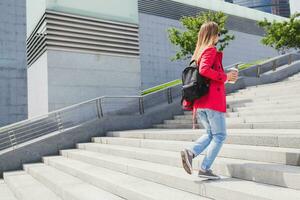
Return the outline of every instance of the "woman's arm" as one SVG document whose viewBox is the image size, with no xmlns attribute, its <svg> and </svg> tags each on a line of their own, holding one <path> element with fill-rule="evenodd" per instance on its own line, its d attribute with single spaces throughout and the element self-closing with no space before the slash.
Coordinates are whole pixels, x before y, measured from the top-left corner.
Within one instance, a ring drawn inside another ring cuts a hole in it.
<svg viewBox="0 0 300 200">
<path fill-rule="evenodd" d="M 227 75 L 223 72 L 219 72 L 213 69 L 212 68 L 214 62 L 216 57 L 217 51 L 215 48 L 216 47 L 212 47 L 204 50 L 200 59 L 199 69 L 199 73 L 204 76 L 208 78 L 219 82 L 223 82 L 224 83 L 227 79 Z"/>
</svg>

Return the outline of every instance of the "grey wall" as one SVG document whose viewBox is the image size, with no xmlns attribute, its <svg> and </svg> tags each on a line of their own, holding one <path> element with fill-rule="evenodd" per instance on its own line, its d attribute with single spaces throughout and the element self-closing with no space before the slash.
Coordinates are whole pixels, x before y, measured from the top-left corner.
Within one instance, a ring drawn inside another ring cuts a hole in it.
<svg viewBox="0 0 300 200">
<path fill-rule="evenodd" d="M 27 101 L 26 56 L 26 15 L 25 0 L 1 0 L 0 3 L 0 126 L 1 126 L 16 122 L 27 118 Z"/>
<path fill-rule="evenodd" d="M 139 57 L 131 57 L 110 55 L 74 52 L 66 51 L 49 50 L 43 55 L 28 69 L 29 87 L 29 118 L 49 112 L 60 108 L 101 96 L 134 95 L 139 95 L 141 88 L 141 74 Z M 38 97 L 40 103 L 35 103 Z M 37 94 L 37 90 L 42 93 Z"/>
<path fill-rule="evenodd" d="M 138 57 L 131 57 L 97 54 L 92 54 L 62 51 L 56 51 L 50 50 L 48 53 L 48 68 L 49 90 L 49 111 L 55 110 L 63 107 L 91 99 L 97 97 L 105 95 L 111 96 L 112 95 L 139 95 L 141 87 L 140 62 Z"/>
<path fill-rule="evenodd" d="M 48 104 L 48 76 L 47 59 L 48 55 L 46 51 L 37 61 L 28 68 L 27 73 L 29 78 L 28 79 L 28 108 L 30 108 L 28 113 L 28 117 L 31 118 L 34 116 L 41 114 L 47 113 L 49 105 Z"/>
<path fill-rule="evenodd" d="M 253 61 L 264 58 L 278 56 L 278 55 L 277 51 L 272 48 L 265 46 L 260 43 L 260 41 L 262 37 L 261 36 L 235 31 L 231 31 L 229 32 L 235 35 L 235 39 L 232 41 L 230 43 L 224 50 L 223 64 L 224 66 L 232 64 L 240 61 L 245 63 Z"/>
<path fill-rule="evenodd" d="M 176 79 L 180 78 L 180 74 L 186 64 L 186 61 L 181 61 L 171 62 L 170 58 L 174 56 L 176 52 L 175 49 L 176 49 L 169 41 L 167 34 L 167 29 L 170 27 L 174 27 L 179 28 L 181 27 L 178 21 L 176 20 L 140 13 L 139 14 L 139 29 L 140 47 L 140 51 L 142 83 L 142 89 L 146 89 L 150 87 Z"/>
<path fill-rule="evenodd" d="M 174 56 L 176 47 L 170 44 L 167 33 L 167 29 L 171 27 L 182 28 L 178 20 L 162 17 L 141 13 L 139 13 L 139 26 L 140 50 L 142 82 L 142 90 L 153 86 L 180 78 L 182 71 L 189 61 L 170 61 L 170 58 Z M 276 56 L 277 52 L 270 48 L 264 46 L 260 44 L 261 36 L 235 31 L 231 31 L 236 37 L 224 51 L 223 64 L 224 66 L 232 64 L 240 61 L 245 62 L 256 60 L 262 58 Z"/>
</svg>

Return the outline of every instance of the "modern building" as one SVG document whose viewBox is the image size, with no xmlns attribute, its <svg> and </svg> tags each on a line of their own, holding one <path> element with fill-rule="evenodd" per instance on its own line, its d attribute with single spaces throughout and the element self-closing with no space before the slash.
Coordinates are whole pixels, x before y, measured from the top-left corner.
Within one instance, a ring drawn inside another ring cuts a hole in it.
<svg viewBox="0 0 300 200">
<path fill-rule="evenodd" d="M 26 2 L 23 0 L 16 0 L 12 1 L 8 0 L 9 1 L 0 1 L 0 126 L 23 120 L 27 118 L 27 87 L 26 46 Z"/>
<path fill-rule="evenodd" d="M 290 10 L 291 14 L 293 14 L 297 12 L 300 13 L 300 1 L 298 0 L 290 0 Z"/>
<path fill-rule="evenodd" d="M 171 27 L 183 28 L 178 20 L 183 16 L 188 15 L 192 16 L 208 10 L 217 11 L 222 11 L 229 16 L 227 27 L 236 37 L 224 51 L 223 65 L 227 65 L 239 62 L 246 62 L 258 59 L 277 55 L 276 51 L 260 44 L 264 31 L 256 25 L 257 21 L 266 18 L 270 20 L 286 20 L 285 18 L 237 5 L 216 0 L 207 1 L 189 0 L 78 0 L 74 1 L 64 0 L 27 0 L 26 6 L 27 18 L 25 24 L 25 4 L 23 0 L 0 2 L 0 9 L 9 13 L 3 14 L 1 23 L 12 32 L 8 36 L 4 30 L 0 32 L 4 42 L 0 43 L 1 52 L 9 54 L 6 59 L 1 59 L 1 71 L 3 71 L 3 77 L 14 76 L 15 82 L 12 78 L 2 79 L 4 85 L 1 92 L 5 94 L 1 103 L 2 108 L 1 119 L 6 124 L 21 120 L 27 117 L 27 103 L 28 105 L 28 117 L 31 118 L 45 113 L 100 96 L 140 95 L 141 90 L 179 78 L 183 69 L 187 64 L 188 60 L 178 61 L 170 61 L 177 49 L 168 40 L 167 29 Z M 25 40 L 27 36 L 27 70 L 25 60 Z M 5 41 L 11 41 L 12 50 L 6 52 L 7 48 Z M 17 3 L 20 7 L 18 11 L 13 10 Z M 8 70 L 4 66 L 12 66 Z M 25 29 L 26 23 L 27 29 L 27 35 Z M 18 106 L 18 112 L 14 110 Z M 17 17 L 12 18 L 9 14 Z"/>
<path fill-rule="evenodd" d="M 226 0 L 224 1 L 247 7 L 259 10 L 265 12 L 271 13 L 277 15 L 279 15 L 285 17 L 289 17 L 290 15 L 290 9 L 289 0 Z"/>
</svg>

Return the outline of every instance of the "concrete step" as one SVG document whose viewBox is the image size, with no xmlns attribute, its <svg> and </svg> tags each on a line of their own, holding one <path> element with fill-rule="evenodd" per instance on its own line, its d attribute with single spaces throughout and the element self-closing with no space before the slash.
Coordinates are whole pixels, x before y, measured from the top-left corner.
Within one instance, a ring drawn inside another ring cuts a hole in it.
<svg viewBox="0 0 300 200">
<path fill-rule="evenodd" d="M 292 148 L 269 147 L 261 146 L 242 145 L 232 144 L 224 144 L 221 150 L 218 155 L 220 157 L 247 160 L 265 162 L 298 166 L 300 165 L 300 149 Z M 96 144 L 106 144 L 98 146 L 90 143 L 86 144 L 78 144 L 77 146 L 80 150 L 81 147 L 89 145 L 94 148 L 101 150 L 101 148 L 108 149 L 109 147 L 114 148 L 122 146 L 136 147 L 141 148 L 158 150 L 173 151 L 178 152 L 187 147 L 190 147 L 195 143 L 186 141 L 161 140 L 143 139 L 128 138 L 110 137 L 101 137 L 93 139 Z M 202 154 L 204 155 L 206 152 L 205 150 Z M 120 153 L 121 156 L 125 153 Z"/>
<path fill-rule="evenodd" d="M 243 94 L 244 95 L 251 95 L 256 94 L 254 95 L 261 94 L 275 94 L 290 93 L 288 92 L 293 93 L 290 91 L 299 91 L 300 89 L 300 87 L 298 83 L 292 83 L 294 84 L 289 84 L 273 86 L 266 88 L 262 88 L 258 87 L 254 89 L 250 89 L 240 90 L 237 92 L 232 94 L 231 96 L 239 95 Z"/>
<path fill-rule="evenodd" d="M 286 79 L 278 82 L 273 83 L 269 83 L 261 85 L 252 86 L 246 87 L 248 88 L 241 89 L 241 91 L 248 90 L 262 89 L 264 88 L 266 89 L 275 87 L 280 86 L 285 86 L 294 85 L 298 84 L 300 80 L 299 78 L 294 78 L 290 77 Z M 290 79 L 291 78 L 293 79 Z"/>
<path fill-rule="evenodd" d="M 226 125 L 227 129 L 300 129 L 300 123 L 298 122 L 283 122 L 277 123 L 272 122 L 254 123 L 244 123 L 226 122 Z M 153 128 L 173 129 L 192 129 L 192 122 L 188 123 L 170 124 L 161 124 L 153 125 Z M 201 129 L 203 128 L 202 124 L 196 124 L 195 128 Z"/>
<path fill-rule="evenodd" d="M 252 129 L 227 129 L 227 137 L 225 141 L 226 145 L 227 144 L 254 145 L 255 146 L 281 147 L 286 148 L 300 148 L 300 137 L 299 130 L 292 129 L 288 130 L 272 129 L 256 129 L 258 130 Z M 108 132 L 107 136 L 113 137 L 140 138 L 148 139 L 165 140 L 195 141 L 197 139 L 203 134 L 205 134 L 205 129 L 186 130 L 182 129 L 182 130 L 167 129 L 163 130 L 159 129 L 156 130 L 150 129 L 149 130 L 145 129 L 146 130 L 126 131 L 120 131 Z"/>
<path fill-rule="evenodd" d="M 228 117 L 232 117 L 230 116 L 237 117 L 241 115 L 250 115 L 248 116 L 255 115 L 269 115 L 275 113 L 275 114 L 278 113 L 288 115 L 292 115 L 299 114 L 300 110 L 300 108 L 296 107 L 291 108 L 290 106 L 285 106 L 287 107 L 282 107 L 274 109 L 274 107 L 267 107 L 263 108 L 259 107 L 243 107 L 227 108 L 226 111 L 225 116 Z M 190 111 L 184 111 L 182 115 L 175 115 L 176 116 L 183 116 L 183 115 L 188 116 L 192 116 L 192 112 Z"/>
<path fill-rule="evenodd" d="M 275 85 L 271 85 L 268 87 L 259 87 L 261 86 L 254 88 L 248 88 L 240 90 L 239 89 L 236 93 L 232 93 L 232 96 L 242 94 L 257 94 L 266 93 L 270 93 L 270 94 L 274 92 L 274 93 L 278 93 L 280 94 L 282 90 L 298 90 L 300 89 L 299 82 L 294 82 L 292 83 L 288 83 Z"/>
<path fill-rule="evenodd" d="M 230 95 L 228 95 L 228 100 L 231 100 L 237 98 L 246 98 L 244 97 L 251 98 L 255 98 L 259 99 L 261 98 L 272 97 L 281 98 L 285 96 L 298 96 L 300 90 L 300 87 L 298 86 L 299 88 L 295 89 L 296 88 L 283 88 L 279 90 L 275 90 L 267 89 L 270 91 L 258 91 L 254 90 L 250 92 L 251 91 L 243 92 L 239 91 Z"/>
<path fill-rule="evenodd" d="M 265 100 L 288 100 L 295 99 L 295 100 L 299 99 L 299 96 L 294 94 L 282 95 L 276 95 L 274 94 L 275 97 L 269 96 L 271 95 L 258 96 L 240 95 L 236 97 L 232 98 L 233 97 L 226 96 L 226 100 L 227 102 L 238 101 L 246 101 L 250 99 L 252 102 L 255 98 L 255 100 L 260 100 L 258 101 Z"/>
<path fill-rule="evenodd" d="M 253 107 L 255 106 L 260 107 L 264 107 L 270 105 L 278 106 L 290 105 L 297 106 L 297 102 L 299 105 L 299 99 L 292 100 L 287 100 L 281 101 L 283 100 L 261 101 L 255 101 L 255 100 L 251 102 L 238 103 L 232 104 L 227 104 L 227 108 L 238 107 Z"/>
<path fill-rule="evenodd" d="M 231 100 L 244 98 L 248 98 L 255 99 L 253 98 L 260 99 L 269 98 L 269 97 L 283 98 L 286 96 L 297 96 L 294 98 L 298 98 L 298 96 L 300 89 L 296 90 L 290 89 L 292 90 L 286 89 L 287 90 L 281 89 L 283 90 L 279 92 L 273 91 L 268 92 L 264 92 L 258 93 L 260 92 L 254 93 L 256 92 L 248 93 L 244 93 L 240 92 L 233 94 L 235 95 L 230 95 L 226 96 L 229 97 L 226 99 Z"/>
<path fill-rule="evenodd" d="M 255 104 L 249 105 L 245 107 L 236 107 L 228 108 L 228 110 L 235 112 L 243 110 L 265 110 L 266 113 L 271 110 L 271 111 L 276 110 L 280 111 L 282 109 L 288 109 L 293 110 L 294 108 L 298 108 L 299 103 L 297 101 L 296 103 L 286 104 Z"/>
<path fill-rule="evenodd" d="M 90 173 L 94 168 L 87 166 L 89 163 L 97 169 L 93 172 L 94 177 L 102 171 L 105 168 L 140 178 L 174 188 L 198 195 L 204 195 L 209 198 L 218 199 L 273 199 L 273 200 L 286 198 L 293 199 L 300 199 L 300 192 L 297 190 L 270 185 L 238 179 L 226 177 L 222 177 L 222 180 L 216 181 L 210 181 L 206 182 L 206 180 L 200 178 L 195 175 L 190 176 L 181 168 L 143 161 L 134 159 L 130 159 L 114 156 L 103 155 L 99 156 L 89 156 L 81 157 L 80 161 L 76 160 L 83 165 L 87 165 L 81 169 L 81 173 L 87 173 L 87 168 Z M 74 169 L 76 164 L 68 165 L 66 161 L 58 163 L 60 165 L 64 165 L 64 169 L 69 171 Z M 77 176 L 80 172 L 76 172 Z M 50 164 L 53 163 L 50 159 Z M 93 177 L 88 177 L 92 179 Z"/>
<path fill-rule="evenodd" d="M 297 105 L 291 106 L 288 104 L 286 105 L 279 106 L 277 105 L 273 106 L 269 106 L 267 105 L 263 107 L 255 106 L 249 106 L 245 107 L 239 106 L 234 106 L 233 105 L 234 109 L 230 108 L 227 108 L 226 111 L 225 115 L 228 116 L 236 115 L 235 112 L 251 113 L 255 112 L 256 113 L 271 113 L 275 112 L 292 113 L 298 113 L 300 109 Z M 192 115 L 192 111 L 183 111 L 183 115 Z M 275 107 L 276 109 L 273 108 Z"/>
<path fill-rule="evenodd" d="M 236 112 L 227 112 L 227 115 L 225 116 L 231 117 L 248 116 L 257 116 L 262 115 L 262 116 L 266 115 L 264 110 L 263 109 L 261 110 L 244 110 Z M 294 108 L 293 110 L 289 109 L 272 110 L 268 110 L 268 115 L 282 115 L 286 116 L 295 115 L 299 115 L 300 113 L 300 108 Z"/>
<path fill-rule="evenodd" d="M 227 104 L 232 105 L 244 103 L 251 103 L 258 102 L 256 103 L 269 102 L 289 102 L 295 100 L 300 99 L 300 96 L 297 94 L 290 94 L 292 95 L 287 95 L 281 96 L 271 95 L 267 97 L 261 98 L 240 98 L 242 99 L 233 98 L 230 96 L 226 96 L 229 97 L 225 99 L 227 99 Z M 241 94 L 239 97 L 243 97 Z"/>
<path fill-rule="evenodd" d="M 276 111 L 278 112 L 282 110 L 287 111 L 285 110 L 290 110 L 291 112 L 295 109 L 298 109 L 298 107 L 294 107 L 286 106 L 284 107 L 277 108 L 275 107 L 267 107 L 263 108 L 259 107 L 240 107 L 232 109 L 227 109 L 227 112 L 231 112 L 229 113 L 236 112 L 252 112 L 250 111 L 257 112 L 262 112 L 260 111 L 264 110 L 266 114 L 272 113 L 272 112 Z"/>
<path fill-rule="evenodd" d="M 164 120 L 164 124 L 189 124 L 193 121 L 190 119 L 174 119 L 170 120 Z M 241 118 L 227 118 L 226 121 L 228 123 L 232 122 L 239 123 L 244 123 L 244 120 Z"/>
<path fill-rule="evenodd" d="M 169 135 L 175 135 L 177 136 L 171 139 L 174 140 L 185 140 L 187 136 L 191 135 L 196 136 L 196 140 L 200 133 L 201 134 L 206 133 L 206 130 L 202 129 L 197 129 L 193 130 L 193 129 L 188 130 L 184 129 L 176 129 L 178 130 L 170 129 L 161 129 L 149 128 L 147 129 L 124 130 L 120 131 L 108 131 L 106 135 L 106 136 L 113 137 L 124 137 L 129 138 L 127 137 L 150 139 L 159 139 L 164 138 L 165 135 L 169 139 Z M 284 135 L 293 136 L 299 136 L 300 132 L 299 133 L 299 129 L 290 129 L 286 130 L 274 129 L 227 129 L 227 134 L 232 135 L 241 134 L 264 135 L 280 136 Z"/>
<path fill-rule="evenodd" d="M 3 200 L 17 200 L 16 198 L 7 185 L 4 181 L 5 180 L 0 180 L 0 199 Z"/>
<path fill-rule="evenodd" d="M 220 175 L 231 177 L 273 185 L 295 189 L 300 189 L 300 167 L 287 165 L 253 161 L 236 159 L 218 157 L 215 161 L 212 169 Z M 110 162 L 114 160 L 114 156 L 121 157 L 121 159 L 126 158 L 135 159 L 149 162 L 178 167 L 182 167 L 181 160 L 179 152 L 174 152 L 158 150 L 120 146 L 105 145 L 89 143 L 78 145 L 81 151 L 75 150 L 70 150 L 62 151 L 62 155 L 77 160 L 87 162 L 92 164 L 96 162 L 95 160 L 106 163 Z M 204 158 L 204 155 L 199 155 L 197 158 L 193 159 L 193 167 L 196 173 Z M 126 163 L 130 163 L 129 159 Z"/>
<path fill-rule="evenodd" d="M 300 122 L 300 115 L 288 115 L 283 117 L 282 115 L 273 115 L 271 116 L 265 115 L 261 116 L 253 116 L 233 117 L 226 117 L 226 123 L 254 123 L 273 122 L 275 123 L 280 122 Z M 191 115 L 189 120 L 185 118 L 181 119 L 164 120 L 164 124 L 180 124 L 191 123 L 192 117 Z"/>
<path fill-rule="evenodd" d="M 299 95 L 296 93 L 292 93 L 288 94 L 284 94 L 280 95 L 276 94 L 270 95 L 268 94 L 260 96 L 246 95 L 228 96 L 227 94 L 226 98 L 227 102 L 236 101 L 242 101 L 257 100 L 286 100 L 295 99 L 299 99 Z"/>
<path fill-rule="evenodd" d="M 44 162 L 48 165 L 67 173 L 77 177 L 84 181 L 97 187 L 119 196 L 125 199 L 134 200 L 160 200 L 164 199 L 181 200 L 208 200 L 209 198 L 201 196 L 173 188 L 137 177 L 135 177 L 125 173 L 127 169 L 122 166 L 113 166 L 119 168 L 119 170 L 114 170 L 103 167 L 99 167 L 83 162 L 71 159 L 61 156 L 56 156 L 54 157 L 45 157 Z"/>
<path fill-rule="evenodd" d="M 266 114 L 264 110 L 248 111 L 248 110 L 236 112 L 228 112 L 225 114 L 226 118 L 226 119 L 231 118 L 233 118 L 244 117 L 244 118 L 256 116 L 259 117 L 273 116 L 282 115 L 290 117 L 288 116 L 300 115 L 300 109 L 295 109 L 293 110 L 287 109 L 283 110 L 279 110 L 281 111 L 275 110 L 271 110 L 267 112 Z M 192 120 L 192 113 L 186 113 L 188 114 L 180 115 L 176 115 L 172 118 L 177 119 Z"/>
<path fill-rule="evenodd" d="M 49 166 L 41 163 L 42 164 L 28 164 L 24 165 L 24 169 L 31 175 L 36 179 L 45 185 L 63 199 L 82 200 L 94 200 L 98 199 L 117 200 L 123 200 L 125 199 L 115 195 L 84 182 L 80 179 Z"/>
<path fill-rule="evenodd" d="M 7 184 L 18 200 L 42 200 L 40 199 L 47 200 L 62 200 L 62 199 L 44 185 L 25 172 L 23 171 L 17 171 L 13 172 L 8 172 L 4 173 L 4 179 Z"/>
<path fill-rule="evenodd" d="M 287 78 L 287 81 L 290 82 L 296 81 L 300 81 L 300 80 L 299 76 L 294 76 Z"/>
</svg>

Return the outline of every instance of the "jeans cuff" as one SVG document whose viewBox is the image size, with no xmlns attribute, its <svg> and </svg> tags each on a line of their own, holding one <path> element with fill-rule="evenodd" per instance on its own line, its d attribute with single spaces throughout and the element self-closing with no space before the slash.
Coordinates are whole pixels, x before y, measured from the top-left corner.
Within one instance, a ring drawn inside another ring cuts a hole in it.
<svg viewBox="0 0 300 200">
<path fill-rule="evenodd" d="M 206 171 L 210 169 L 208 168 L 207 170 L 205 167 L 203 163 L 202 163 L 201 167 L 200 167 L 202 171 Z"/>
<path fill-rule="evenodd" d="M 194 159 L 197 155 L 193 149 L 189 148 L 188 150 L 193 153 L 193 157 Z"/>
</svg>

